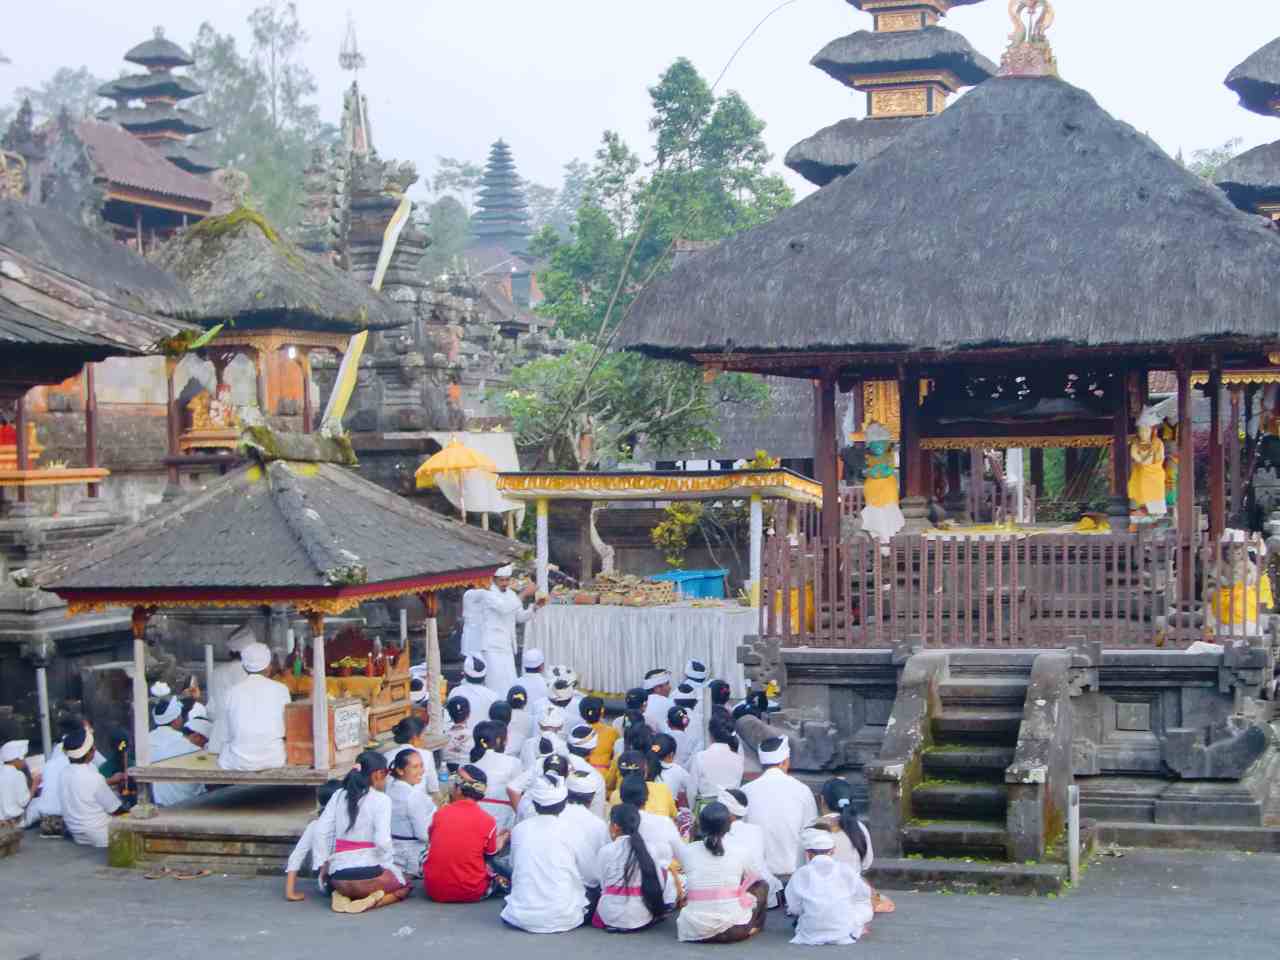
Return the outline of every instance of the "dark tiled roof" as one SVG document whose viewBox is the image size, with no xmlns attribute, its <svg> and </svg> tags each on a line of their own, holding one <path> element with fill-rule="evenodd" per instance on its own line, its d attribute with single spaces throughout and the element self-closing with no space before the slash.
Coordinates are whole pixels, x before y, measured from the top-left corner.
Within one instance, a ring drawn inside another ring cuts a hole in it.
<svg viewBox="0 0 1280 960">
<path fill-rule="evenodd" d="M 158 30 L 157 35 L 131 48 L 123 57 L 126 61 L 144 66 L 192 66 L 194 62 L 188 53 L 181 47 L 164 37 Z"/>
<path fill-rule="evenodd" d="M 143 74 L 126 76 L 103 84 L 97 91 L 99 96 L 110 99 L 132 99 L 152 96 L 185 99 L 203 94 L 205 90 L 188 77 L 164 71 L 156 74 Z"/>
<path fill-rule="evenodd" d="M 304 464 L 276 461 L 241 469 L 214 481 L 201 493 L 125 532 L 99 540 L 80 556 L 43 571 L 41 581 L 54 589 L 81 590 L 329 587 L 354 582 L 378 583 L 501 566 L 522 553 L 520 544 L 422 508 L 334 463 Z"/>
<path fill-rule="evenodd" d="M 178 168 L 157 151 L 117 125 L 89 119 L 77 125 L 76 132 L 88 149 L 97 174 L 112 183 L 153 192 L 210 206 L 213 199 L 213 188 L 209 182 Z"/>
<path fill-rule="evenodd" d="M 168 130 L 189 134 L 201 133 L 211 129 L 211 124 L 202 117 L 185 110 L 176 110 L 166 104 L 154 104 L 141 107 L 109 108 L 97 114 L 99 120 L 109 123 L 115 123 L 130 130 L 151 131 L 161 131 Z"/>
</svg>

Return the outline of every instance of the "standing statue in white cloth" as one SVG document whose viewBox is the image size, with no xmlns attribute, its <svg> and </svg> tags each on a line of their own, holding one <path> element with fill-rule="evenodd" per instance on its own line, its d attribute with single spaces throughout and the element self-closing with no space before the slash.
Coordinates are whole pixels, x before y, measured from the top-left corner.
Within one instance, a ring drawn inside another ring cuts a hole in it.
<svg viewBox="0 0 1280 960">
<path fill-rule="evenodd" d="M 524 601 L 535 595 L 536 585 L 531 583 L 518 594 L 511 586 L 513 567 L 509 565 L 495 571 L 492 585 L 478 597 L 475 604 L 482 616 L 483 628 L 481 640 L 482 650 L 481 655 L 488 664 L 485 685 L 504 699 L 509 689 L 518 682 L 515 667 L 516 637 L 515 624 L 529 621 L 537 609 L 546 602 L 546 597 L 539 597 L 532 606 L 526 607 Z"/>
</svg>

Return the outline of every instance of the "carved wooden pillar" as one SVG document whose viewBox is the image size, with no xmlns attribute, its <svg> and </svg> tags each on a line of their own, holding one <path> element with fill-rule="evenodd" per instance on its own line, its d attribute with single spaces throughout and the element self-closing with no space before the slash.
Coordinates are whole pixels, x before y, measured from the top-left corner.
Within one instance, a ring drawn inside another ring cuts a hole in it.
<svg viewBox="0 0 1280 960">
<path fill-rule="evenodd" d="M 29 444 L 28 423 L 26 413 L 26 390 L 17 399 L 15 405 L 16 455 L 16 465 L 18 470 L 25 471 L 30 468 L 29 457 Z M 26 488 L 20 484 L 17 489 L 17 501 L 23 504 L 26 500 Z"/>
<path fill-rule="evenodd" d="M 98 407 L 96 395 L 96 386 L 95 367 L 93 363 L 86 363 L 83 374 L 86 451 L 86 466 L 92 469 L 98 467 L 97 422 Z M 98 497 L 98 484 L 90 482 L 87 486 L 87 495 L 91 500 Z"/>
<path fill-rule="evenodd" d="M 1243 492 L 1243 468 L 1240 441 L 1241 423 L 1241 388 L 1234 387 L 1229 390 L 1230 404 L 1230 417 L 1226 432 L 1226 454 L 1230 465 L 1229 514 L 1228 522 L 1232 522 L 1241 512 Z"/>
<path fill-rule="evenodd" d="M 311 392 L 311 367 L 309 354 L 304 350 L 298 350 L 295 359 L 301 371 L 302 377 L 302 417 L 303 421 L 302 432 L 307 435 L 313 431 L 313 416 Z"/>
<path fill-rule="evenodd" d="M 312 707 L 313 765 L 316 770 L 329 770 L 329 732 L 326 672 L 327 658 L 325 650 L 324 614 L 313 610 L 305 612 L 312 636 L 313 659 L 312 670 Z"/>
<path fill-rule="evenodd" d="M 836 433 L 835 398 L 836 389 L 835 378 L 833 372 L 825 372 L 818 385 L 816 393 L 817 401 L 817 431 L 815 457 L 815 467 L 818 471 L 823 490 L 822 523 L 822 539 L 829 541 L 839 540 L 841 511 L 839 488 L 839 475 L 836 464 L 837 454 Z"/>
<path fill-rule="evenodd" d="M 1195 468 L 1191 412 L 1190 357 L 1182 355 L 1177 360 L 1177 411 L 1179 456 L 1177 514 L 1179 537 L 1179 571 L 1180 597 L 1185 603 L 1194 600 L 1194 545 L 1197 533 L 1194 528 L 1194 498 Z"/>
<path fill-rule="evenodd" d="M 1030 448 L 1030 484 L 1034 491 L 1037 501 L 1043 499 L 1045 487 L 1044 460 L 1044 449 L 1039 447 Z"/>
<path fill-rule="evenodd" d="M 170 461 L 167 465 L 168 482 L 175 490 L 179 484 L 178 467 L 172 460 L 178 456 L 179 417 L 176 400 L 175 376 L 178 359 L 171 357 L 164 358 L 167 401 L 166 406 L 167 454 Z"/>
<path fill-rule="evenodd" d="M 267 355 L 265 347 L 259 346 L 254 350 L 255 382 L 256 398 L 260 410 L 264 418 L 268 415 L 267 372 Z"/>
<path fill-rule="evenodd" d="M 1210 404 L 1209 460 L 1209 534 L 1211 543 L 1217 543 L 1225 527 L 1225 495 L 1223 442 L 1221 357 L 1215 353 L 1210 362 L 1209 378 L 1207 386 Z"/>
</svg>

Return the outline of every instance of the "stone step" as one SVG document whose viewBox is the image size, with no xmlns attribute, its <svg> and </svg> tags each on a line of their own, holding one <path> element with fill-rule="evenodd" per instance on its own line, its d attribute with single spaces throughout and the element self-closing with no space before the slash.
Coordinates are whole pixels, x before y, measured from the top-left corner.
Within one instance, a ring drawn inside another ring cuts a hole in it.
<svg viewBox="0 0 1280 960">
<path fill-rule="evenodd" d="M 932 726 L 935 743 L 971 743 L 1012 746 L 1016 744 L 1022 717 L 1022 709 L 980 708 L 976 709 L 956 708 L 944 706 L 943 712 L 933 719 Z"/>
<path fill-rule="evenodd" d="M 876 859 L 874 864 L 865 874 L 866 879 L 878 889 L 901 891 L 947 891 L 957 893 L 993 893 L 1019 895 L 1037 895 L 1058 894 L 1067 886 L 1068 867 L 1057 864 L 1026 864 L 1003 862 L 969 862 L 939 859 Z"/>
<path fill-rule="evenodd" d="M 941 857 L 972 857 L 999 860 L 1006 860 L 1008 833 L 1003 821 L 970 821 L 950 820 L 946 821 L 910 821 L 904 826 L 902 838 L 904 853 Z"/>
<path fill-rule="evenodd" d="M 1013 761 L 1015 751 L 1012 746 L 995 746 L 976 744 L 927 749 L 923 755 L 923 767 L 926 778 L 944 780 L 958 779 L 1003 782 L 1005 771 Z"/>
<path fill-rule="evenodd" d="M 925 783 L 914 788 L 911 795 L 912 812 L 915 817 L 922 819 L 953 818 L 968 820 L 997 820 L 1006 817 L 1008 801 L 1008 790 L 1003 784 L 987 783 Z"/>
<path fill-rule="evenodd" d="M 1028 684 L 1026 678 L 1014 677 L 964 677 L 947 679 L 939 685 L 939 694 L 944 703 L 962 705 L 994 705 L 1005 706 L 1016 704 L 1020 707 L 1024 703 Z"/>
</svg>

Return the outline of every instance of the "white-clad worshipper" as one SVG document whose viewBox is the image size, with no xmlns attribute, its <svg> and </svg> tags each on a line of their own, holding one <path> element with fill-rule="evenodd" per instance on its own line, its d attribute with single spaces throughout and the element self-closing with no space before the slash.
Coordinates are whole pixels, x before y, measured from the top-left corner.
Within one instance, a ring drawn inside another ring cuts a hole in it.
<svg viewBox="0 0 1280 960">
<path fill-rule="evenodd" d="M 460 651 L 463 657 L 474 655 L 479 656 L 483 655 L 484 611 L 482 596 L 487 588 L 473 588 L 464 592 L 462 600 L 462 633 L 460 641 Z"/>
<path fill-rule="evenodd" d="M 672 705 L 670 698 L 672 679 L 670 672 L 664 669 L 657 669 L 646 672 L 643 686 L 647 693 L 644 709 L 644 716 L 647 725 L 656 732 L 665 730 L 668 712 Z"/>
<path fill-rule="evenodd" d="M 611 932 L 631 932 L 643 929 L 662 919 L 674 908 L 682 893 L 680 881 L 677 872 L 658 867 L 640 832 L 640 810 L 628 804 L 620 804 L 611 809 L 609 833 L 611 840 L 598 854 L 597 865 L 602 891 L 593 920 L 593 925 Z"/>
<path fill-rule="evenodd" d="M 558 707 L 565 713 L 567 727 L 571 727 L 583 721 L 580 707 L 583 699 L 577 688 L 578 678 L 575 672 L 567 666 L 559 665 L 552 668 L 552 673 L 548 680 L 547 696 L 538 702 L 533 703 L 533 715 L 538 717 L 548 704 Z"/>
<path fill-rule="evenodd" d="M 603 782 L 593 770 L 589 773 L 574 769 L 567 779 L 568 802 L 560 817 L 587 890 L 588 899 L 594 903 L 598 900 L 601 884 L 598 868 L 598 852 L 611 841 L 606 821 L 593 812 L 594 801 L 603 790 Z"/>
<path fill-rule="evenodd" d="M 25 763 L 29 745 L 28 740 L 12 740 L 0 745 L 0 833 L 17 833 L 20 840 L 22 830 L 38 819 L 38 814 L 34 814 L 34 819 L 29 819 L 33 798 L 39 789 L 39 781 L 32 776 Z"/>
<path fill-rule="evenodd" d="M 698 823 L 700 841 L 690 844 L 681 858 L 684 877 L 686 902 L 677 919 L 677 938 L 684 942 L 736 942 L 750 938 L 764 928 L 767 905 L 767 885 L 752 874 L 749 866 L 738 850 L 730 847 L 724 842 L 731 825 L 731 817 L 722 804 L 713 801 L 700 812 Z"/>
<path fill-rule="evenodd" d="M 67 713 L 60 719 L 58 727 L 58 739 L 42 773 L 42 786 L 40 794 L 35 800 L 41 820 L 41 835 L 61 837 L 65 834 L 65 829 L 62 819 L 61 778 L 70 764 L 63 745 L 64 738 L 90 728 L 83 716 Z M 91 764 L 98 769 L 106 763 L 106 757 L 95 751 Z"/>
<path fill-rule="evenodd" d="M 790 775 L 790 746 L 788 737 L 775 737 L 764 740 L 759 746 L 758 753 L 763 772 L 759 777 L 742 788 L 748 799 L 747 822 L 761 826 L 765 834 L 766 867 L 783 883 L 805 862 L 799 839 L 801 831 L 818 817 L 816 800 L 810 788 Z"/>
<path fill-rule="evenodd" d="M 173 695 L 169 685 L 159 680 L 149 690 L 156 701 L 152 709 L 152 718 L 155 725 L 148 735 L 152 762 L 158 762 L 199 752 L 199 748 L 183 734 L 183 708 L 181 700 Z M 191 800 L 205 792 L 205 784 L 178 782 L 157 782 L 152 785 L 153 800 L 157 806 L 171 806 Z"/>
<path fill-rule="evenodd" d="M 428 723 L 419 716 L 411 715 L 401 719 L 392 729 L 394 744 L 382 752 L 392 766 L 396 756 L 402 749 L 411 748 L 417 752 L 422 762 L 423 772 L 416 785 L 419 791 L 425 794 L 434 795 L 439 793 L 441 788 L 434 753 L 425 747 L 426 739 L 428 735 Z"/>
<path fill-rule="evenodd" d="M 532 734 L 534 725 L 532 712 L 528 709 L 529 703 L 528 693 L 523 685 L 518 683 L 507 692 L 506 701 L 510 709 L 510 716 L 508 722 L 508 734 L 505 752 L 518 757 L 525 743 Z"/>
<path fill-rule="evenodd" d="M 733 819 L 729 832 L 725 837 L 725 846 L 737 849 L 747 861 L 754 873 L 767 882 L 769 887 L 768 908 L 772 909 L 778 906 L 783 885 L 768 868 L 765 855 L 765 842 L 763 828 L 746 821 L 750 801 L 741 789 L 720 790 L 717 800 L 726 807 Z"/>
<path fill-rule="evenodd" d="M 480 722 L 488 718 L 490 705 L 501 697 L 486 685 L 486 680 L 492 668 L 488 658 L 477 655 L 470 655 L 464 658 L 463 671 L 463 681 L 450 691 L 449 698 L 460 697 L 468 701 L 471 708 L 467 721 L 468 726 L 472 729 Z M 507 687 L 500 696 L 505 696 Z"/>
<path fill-rule="evenodd" d="M 539 606 L 545 604 L 545 598 L 540 598 L 531 606 L 525 607 L 524 600 L 534 595 L 536 588 L 532 583 L 520 594 L 510 588 L 514 569 L 509 565 L 495 571 L 493 582 L 489 589 L 482 592 L 480 603 L 483 613 L 483 629 L 482 654 L 490 664 L 485 683 L 498 696 L 505 696 L 508 690 L 518 682 L 515 669 L 516 637 L 516 624 L 529 621 Z"/>
<path fill-rule="evenodd" d="M 588 903 L 584 881 L 560 816 L 567 803 L 568 791 L 563 779 L 554 773 L 545 773 L 536 778 L 529 791 L 536 812 L 534 816 L 518 824 L 511 835 L 512 884 L 500 918 L 510 926 L 533 933 L 560 933 L 574 929 L 584 924 Z"/>
<path fill-rule="evenodd" d="M 705 662 L 692 658 L 686 661 L 684 669 L 685 675 L 684 681 L 700 691 L 706 686 L 710 679 L 709 670 Z"/>
<path fill-rule="evenodd" d="M 312 855 L 313 868 L 324 871 L 334 894 L 331 905 L 334 912 L 357 913 L 395 903 L 407 896 L 410 889 L 396 863 L 391 829 L 392 802 L 385 792 L 388 775 L 386 758 L 377 751 L 364 751 L 357 758 L 356 765 L 344 778 L 342 788 L 333 795 L 320 817 L 316 829 Z"/>
<path fill-rule="evenodd" d="M 567 781 L 571 769 L 567 758 L 555 752 L 556 747 L 555 738 L 543 738 L 543 750 L 534 766 L 524 771 L 508 784 L 508 790 L 514 799 L 518 797 L 515 808 L 517 824 L 536 815 L 531 789 L 535 782 L 545 773 L 554 773 Z"/>
<path fill-rule="evenodd" d="M 296 844 L 287 861 L 285 896 L 286 900 L 295 902 L 304 900 L 305 896 L 296 889 L 297 875 L 312 856 L 317 830 L 320 820 L 318 816 L 310 820 Z M 317 788 L 317 800 L 319 811 L 321 814 L 331 798 L 341 786 L 341 781 L 330 779 Z M 321 893 L 326 891 L 318 869 L 314 869 L 317 885 Z"/>
<path fill-rule="evenodd" d="M 674 860 L 682 860 L 685 845 L 672 817 L 652 813 L 644 809 L 648 801 L 649 787 L 640 773 L 625 775 L 619 787 L 618 798 L 621 803 L 635 806 L 641 813 L 640 832 L 655 860 L 661 867 L 666 868 Z"/>
<path fill-rule="evenodd" d="M 522 767 L 527 770 L 532 768 L 539 762 L 541 739 L 550 737 L 555 747 L 554 752 L 569 757 L 569 752 L 563 736 L 566 723 L 566 716 L 564 710 L 548 703 L 535 717 L 537 726 L 522 747 L 520 757 Z"/>
<path fill-rule="evenodd" d="M 60 782 L 62 814 L 65 827 L 77 844 L 104 848 L 108 846 L 108 825 L 111 816 L 121 809 L 122 803 L 94 764 L 95 753 L 93 731 L 87 727 L 68 735 L 63 742 L 64 751 L 69 761 L 69 766 L 62 774 Z"/>
<path fill-rule="evenodd" d="M 186 713 L 181 729 L 183 736 L 199 750 L 204 749 L 207 745 L 212 735 L 213 726 L 206 707 L 201 702 L 194 702 Z"/>
<path fill-rule="evenodd" d="M 284 710 L 291 701 L 289 689 L 285 685 L 263 675 L 271 664 L 272 653 L 264 643 L 252 642 L 241 651 L 241 662 L 247 674 L 246 679 L 231 690 L 227 697 L 222 718 L 215 718 L 215 732 L 220 725 L 223 731 L 218 763 L 221 769 L 251 771 L 279 768 L 286 764 Z"/>
<path fill-rule="evenodd" d="M 482 809 L 493 817 L 499 830 L 510 830 L 515 823 L 515 806 L 519 798 L 518 793 L 513 793 L 512 784 L 519 779 L 524 771 L 519 759 L 504 752 L 506 731 L 504 725 L 495 721 L 485 720 L 476 726 L 473 732 L 474 744 L 470 752 L 469 763 L 484 771 L 487 779 L 485 797 L 479 801 Z"/>
<path fill-rule="evenodd" d="M 688 767 L 689 781 L 694 795 L 689 798 L 695 814 L 700 806 L 716 799 L 720 789 L 741 787 L 744 771 L 744 760 L 733 721 L 722 715 L 712 716 L 709 726 L 711 743 L 706 749 L 694 754 Z"/>
<path fill-rule="evenodd" d="M 589 808 L 603 826 L 606 815 L 606 786 L 605 779 L 591 763 L 589 757 L 598 745 L 597 730 L 583 722 L 571 729 L 567 743 L 571 769 L 585 779 L 584 783 L 589 785 L 594 797 Z M 572 793 L 575 778 L 571 777 L 570 788 Z"/>
<path fill-rule="evenodd" d="M 522 658 L 522 674 L 516 682 L 526 690 L 528 703 L 535 704 L 547 697 L 547 682 L 544 674 L 545 664 L 545 656 L 542 650 L 535 648 L 529 648 L 524 651 Z"/>
<path fill-rule="evenodd" d="M 215 722 L 215 737 L 219 733 L 216 721 L 224 711 L 226 699 L 230 691 L 247 677 L 247 673 L 243 668 L 241 659 L 243 651 L 249 644 L 256 642 L 256 637 L 251 627 L 246 623 L 237 628 L 227 639 L 225 645 L 229 659 L 216 664 L 208 681 L 208 713 Z M 215 740 L 210 743 L 210 752 L 217 753 L 223 745 Z"/>
<path fill-rule="evenodd" d="M 683 768 L 687 769 L 694 755 L 704 747 L 701 723 L 701 714 L 675 700 L 673 706 L 669 709 L 666 723 L 659 733 L 669 735 L 676 745 L 674 761 Z"/>
<path fill-rule="evenodd" d="M 421 787 L 424 766 L 420 753 L 412 746 L 402 746 L 390 763 L 390 777 L 386 786 L 386 793 L 392 804 L 391 823 L 391 836 L 396 864 L 406 878 L 420 878 L 428 846 L 430 826 L 436 811 L 435 803 Z"/>
<path fill-rule="evenodd" d="M 856 869 L 833 858 L 834 836 L 825 829 L 810 827 L 802 831 L 799 842 L 807 862 L 795 872 L 786 886 L 785 897 L 787 914 L 796 918 L 795 935 L 790 942 L 796 945 L 840 945 L 856 943 L 873 917 L 871 890 Z"/>
</svg>

